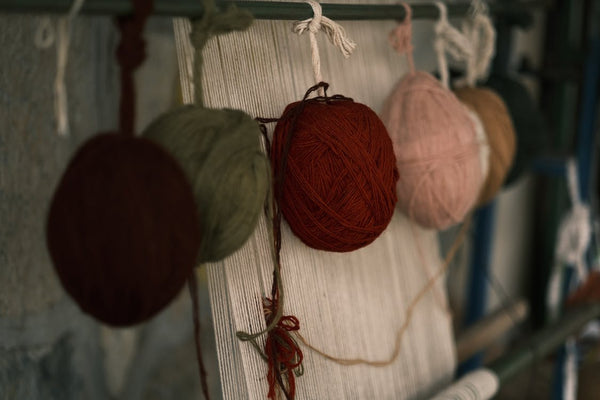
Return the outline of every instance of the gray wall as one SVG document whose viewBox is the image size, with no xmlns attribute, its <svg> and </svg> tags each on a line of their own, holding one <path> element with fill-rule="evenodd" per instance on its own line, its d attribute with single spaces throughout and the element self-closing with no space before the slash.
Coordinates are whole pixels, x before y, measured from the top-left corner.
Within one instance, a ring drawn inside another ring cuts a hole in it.
<svg viewBox="0 0 600 400">
<path fill-rule="evenodd" d="M 201 398 L 192 331 L 191 311 L 187 293 L 183 293 L 170 308 L 148 323 L 132 329 L 113 329 L 102 326 L 82 313 L 63 291 L 53 271 L 45 245 L 44 227 L 48 205 L 55 186 L 73 152 L 84 140 L 97 132 L 115 129 L 118 104 L 118 85 L 113 53 L 117 36 L 111 21 L 106 18 L 79 17 L 74 25 L 67 75 L 71 135 L 64 139 L 55 133 L 52 86 L 55 72 L 56 54 L 54 45 L 47 49 L 35 48 L 33 37 L 41 18 L 32 16 L 0 15 L 0 175 L 0 400 L 20 399 L 176 399 Z M 170 20 L 153 20 L 148 30 L 149 60 L 137 77 L 140 94 L 138 111 L 141 129 L 154 116 L 169 107 L 175 81 L 175 57 L 167 52 L 173 51 Z M 218 397 L 219 385 L 213 354 L 208 356 L 209 378 L 214 397 Z M 203 310 L 204 327 L 211 330 L 207 306 Z"/>
</svg>

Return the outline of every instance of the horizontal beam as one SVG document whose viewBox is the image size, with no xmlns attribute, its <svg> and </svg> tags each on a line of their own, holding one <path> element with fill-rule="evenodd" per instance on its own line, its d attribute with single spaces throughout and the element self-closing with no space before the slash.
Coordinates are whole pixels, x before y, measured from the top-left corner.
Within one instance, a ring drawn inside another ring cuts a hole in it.
<svg viewBox="0 0 600 400">
<path fill-rule="evenodd" d="M 508 380 L 534 363 L 553 353 L 570 336 L 575 334 L 590 321 L 600 317 L 600 303 L 596 303 L 583 306 L 577 309 L 570 309 L 565 312 L 565 316 L 558 321 L 533 335 L 527 342 L 488 366 L 499 378 L 501 385 L 507 382 Z"/>
<path fill-rule="evenodd" d="M 322 3 L 323 15 L 335 20 L 404 20 L 405 12 L 403 6 L 399 4 L 340 4 Z M 217 7 L 225 8 L 232 3 L 252 13 L 256 19 L 285 20 L 297 20 L 309 18 L 313 15 L 309 4 L 301 2 L 259 1 L 217 1 Z M 0 12 L 31 13 L 67 13 L 74 0 L 0 0 Z M 168 16 L 197 17 L 202 15 L 203 9 L 202 0 L 154 0 L 154 15 Z M 131 13 L 132 9 L 130 0 L 86 0 L 81 10 L 81 14 L 102 15 L 125 15 Z M 529 0 L 518 3 L 502 1 L 490 4 L 491 13 L 507 13 L 522 12 L 528 9 L 543 7 L 547 5 L 547 1 L 539 0 Z M 414 19 L 433 19 L 438 17 L 438 10 L 435 5 L 419 3 L 412 5 Z M 458 3 L 451 3 L 447 5 L 449 16 L 454 17 L 464 16 L 469 10 L 470 2 L 466 1 Z"/>
</svg>

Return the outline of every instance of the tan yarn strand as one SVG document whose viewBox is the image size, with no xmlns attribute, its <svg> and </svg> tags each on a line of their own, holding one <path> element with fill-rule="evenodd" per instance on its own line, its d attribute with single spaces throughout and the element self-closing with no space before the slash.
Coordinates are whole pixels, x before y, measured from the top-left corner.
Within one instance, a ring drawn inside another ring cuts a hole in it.
<svg viewBox="0 0 600 400">
<path fill-rule="evenodd" d="M 444 262 L 435 274 L 429 278 L 427 282 L 421 289 L 413 299 L 407 308 L 404 322 L 397 332 L 395 344 L 391 354 L 387 359 L 374 361 L 361 358 L 342 358 L 331 355 L 319 349 L 314 346 L 298 332 L 294 333 L 300 342 L 308 348 L 326 359 L 338 364 L 347 366 L 360 365 L 366 365 L 374 367 L 385 367 L 394 363 L 397 359 L 400 353 L 402 340 L 406 331 L 408 330 L 412 317 L 417 306 L 437 281 L 446 271 L 450 263 L 463 243 L 469 228 L 471 220 L 471 214 L 465 220 L 457 236 L 445 257 Z"/>
</svg>

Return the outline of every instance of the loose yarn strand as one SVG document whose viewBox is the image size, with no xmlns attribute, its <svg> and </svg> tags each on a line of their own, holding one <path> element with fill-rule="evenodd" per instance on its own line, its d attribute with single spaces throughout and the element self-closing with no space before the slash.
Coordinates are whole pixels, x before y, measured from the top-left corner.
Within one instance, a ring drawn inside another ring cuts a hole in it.
<svg viewBox="0 0 600 400">
<path fill-rule="evenodd" d="M 393 350 L 386 359 L 373 361 L 361 358 L 340 358 L 327 353 L 314 346 L 298 332 L 295 333 L 301 343 L 308 348 L 323 357 L 337 364 L 346 366 L 359 365 L 365 365 L 375 367 L 385 367 L 394 363 L 400 355 L 402 340 L 409 327 L 416 308 L 424 297 L 444 274 L 447 270 L 456 253 L 463 243 L 470 226 L 471 216 L 468 216 L 462 225 L 451 247 L 446 255 L 443 263 L 435 273 L 428 280 L 411 301 L 406 310 L 406 315 L 403 323 L 396 333 L 396 338 Z"/>
<path fill-rule="evenodd" d="M 409 70 L 411 74 L 415 74 L 415 68 L 413 55 L 412 34 L 412 10 L 409 4 L 405 3 L 402 3 L 406 13 L 404 20 L 398 24 L 396 28 L 389 34 L 388 38 L 391 45 L 399 54 L 406 54 L 407 59 L 409 66 Z"/>
<path fill-rule="evenodd" d="M 208 390 L 207 378 L 207 374 L 203 360 L 203 356 L 200 342 L 201 330 L 199 316 L 198 286 L 196 272 L 193 270 L 188 280 L 188 288 L 192 302 L 192 306 L 194 329 L 195 344 L 202 390 L 204 397 L 204 399 L 209 400 L 210 398 Z"/>
<path fill-rule="evenodd" d="M 323 81 L 321 70 L 321 66 L 319 50 L 316 35 L 320 30 L 324 31 L 331 43 L 340 50 L 344 57 L 348 58 L 356 47 L 356 43 L 347 36 L 343 27 L 330 19 L 322 15 L 322 7 L 316 0 L 305 0 L 311 7 L 314 13 L 313 17 L 305 20 L 295 22 L 293 26 L 293 31 L 298 34 L 301 35 L 307 31 L 309 32 L 309 36 L 311 48 L 311 57 L 315 82 L 317 84 Z M 319 88 L 319 95 L 323 97 L 323 90 Z"/>
</svg>

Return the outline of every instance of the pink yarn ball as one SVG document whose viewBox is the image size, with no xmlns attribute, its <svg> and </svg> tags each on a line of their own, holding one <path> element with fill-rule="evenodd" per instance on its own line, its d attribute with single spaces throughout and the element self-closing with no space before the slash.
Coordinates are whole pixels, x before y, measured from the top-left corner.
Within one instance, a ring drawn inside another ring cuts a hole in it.
<svg viewBox="0 0 600 400">
<path fill-rule="evenodd" d="M 395 88 L 386 103 L 382 118 L 392 139 L 398 169 L 402 177 L 397 183 L 398 206 L 407 216 L 426 228 L 445 229 L 463 220 L 465 216 L 475 204 L 483 181 L 479 146 L 474 125 L 469 116 L 468 111 L 459 101 L 452 92 L 443 87 L 433 76 L 425 72 L 419 71 L 406 75 Z"/>
</svg>

